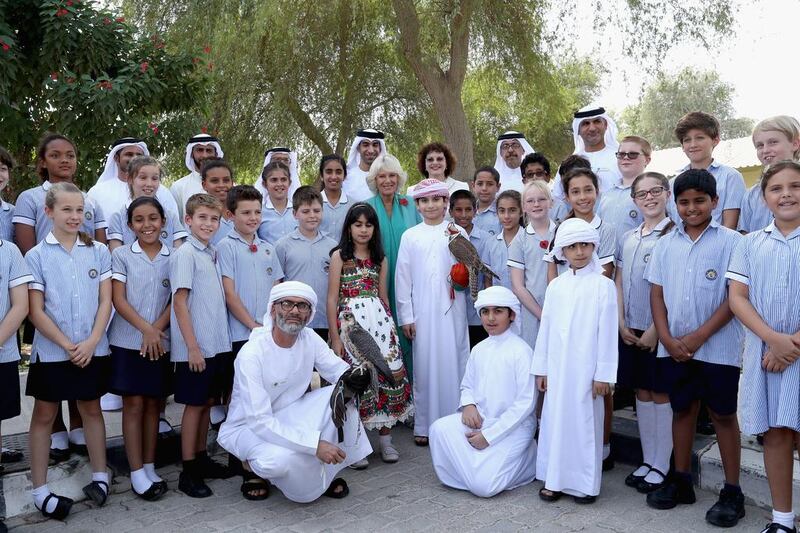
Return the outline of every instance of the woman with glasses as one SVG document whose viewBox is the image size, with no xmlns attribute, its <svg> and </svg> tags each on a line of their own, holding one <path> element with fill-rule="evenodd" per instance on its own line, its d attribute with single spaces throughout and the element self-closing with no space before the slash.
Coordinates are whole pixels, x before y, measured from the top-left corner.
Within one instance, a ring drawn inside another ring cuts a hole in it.
<svg viewBox="0 0 800 533">
<path fill-rule="evenodd" d="M 600 195 L 597 206 L 597 215 L 614 226 L 618 243 L 626 232 L 638 227 L 644 220 L 641 211 L 634 202 L 632 196 L 632 185 L 636 177 L 643 173 L 649 163 L 652 150 L 650 143 L 644 138 L 636 136 L 629 136 L 622 139 L 616 154 L 619 171 L 622 177 L 613 187 Z"/>
</svg>

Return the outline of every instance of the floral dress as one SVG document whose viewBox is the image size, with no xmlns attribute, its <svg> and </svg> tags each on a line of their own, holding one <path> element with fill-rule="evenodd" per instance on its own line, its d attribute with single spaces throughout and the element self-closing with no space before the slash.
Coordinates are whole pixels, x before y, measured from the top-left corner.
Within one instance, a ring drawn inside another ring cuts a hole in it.
<svg viewBox="0 0 800 533">
<path fill-rule="evenodd" d="M 360 416 L 366 429 L 388 428 L 413 416 L 413 403 L 411 399 L 411 388 L 403 361 L 394 322 L 381 301 L 378 294 L 380 267 L 368 259 L 364 260 L 356 259 L 344 261 L 340 279 L 339 302 L 338 309 L 340 321 L 343 312 L 350 311 L 363 329 L 369 332 L 380 347 L 385 360 L 392 371 L 397 387 L 391 387 L 380 374 L 378 398 L 369 388 L 360 398 Z M 350 353 L 346 352 L 344 358 L 351 365 L 354 361 Z"/>
</svg>

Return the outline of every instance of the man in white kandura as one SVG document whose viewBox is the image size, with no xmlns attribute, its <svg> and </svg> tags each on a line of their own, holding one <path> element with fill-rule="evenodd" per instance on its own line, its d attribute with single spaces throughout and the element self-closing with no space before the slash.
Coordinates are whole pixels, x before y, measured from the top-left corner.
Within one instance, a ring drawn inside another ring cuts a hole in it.
<svg viewBox="0 0 800 533">
<path fill-rule="evenodd" d="M 496 157 L 494 167 L 500 175 L 500 188 L 498 192 L 509 190 L 516 190 L 521 193 L 523 189 L 522 174 L 520 168 L 521 163 L 525 156 L 535 152 L 533 148 L 522 133 L 510 130 L 498 136 L 497 140 Z"/>
<path fill-rule="evenodd" d="M 374 129 L 366 129 L 357 131 L 348 155 L 346 177 L 342 185 L 343 191 L 350 200 L 354 202 L 364 201 L 374 196 L 367 185 L 366 178 L 372 164 L 379 155 L 386 154 L 385 133 Z"/>
<path fill-rule="evenodd" d="M 537 394 L 532 366 L 533 352 L 529 345 L 518 336 L 521 309 L 519 301 L 509 289 L 501 286 L 492 286 L 480 292 L 474 306 L 489 337 L 475 346 L 471 353 L 461 385 L 460 412 L 439 419 L 430 427 L 430 446 L 434 469 L 442 484 L 468 491 L 480 497 L 487 497 L 530 483 L 535 478 L 536 445 L 534 438 L 536 423 L 534 412 Z"/>
<path fill-rule="evenodd" d="M 343 442 L 338 442 L 338 433 L 331 416 L 330 400 L 333 387 L 329 386 L 307 392 L 315 368 L 326 382 L 335 383 L 342 377 L 347 388 L 355 392 L 363 392 L 368 385 L 369 374 L 350 373 L 348 364 L 334 354 L 327 345 L 312 329 L 305 327 L 313 317 L 318 299 L 312 288 L 302 282 L 288 281 L 272 287 L 263 327 L 254 329 L 235 360 L 235 379 L 227 418 L 220 428 L 218 438 L 220 445 L 243 462 L 245 469 L 243 492 L 258 490 L 244 486 L 255 478 L 271 482 L 290 500 L 302 503 L 311 502 L 324 495 L 340 499 L 350 491 L 343 479 L 334 477 L 340 470 L 370 454 L 372 449 L 356 408 L 348 402 L 343 429 Z M 264 491 L 269 486 L 263 481 Z"/>
<path fill-rule="evenodd" d="M 207 134 L 203 133 L 190 138 L 185 149 L 185 165 L 190 173 L 173 183 L 170 189 L 177 205 L 179 220 L 184 220 L 186 202 L 192 195 L 206 192 L 202 185 L 201 171 L 203 162 L 210 158 L 224 158 L 224 153 L 217 138 Z"/>
</svg>

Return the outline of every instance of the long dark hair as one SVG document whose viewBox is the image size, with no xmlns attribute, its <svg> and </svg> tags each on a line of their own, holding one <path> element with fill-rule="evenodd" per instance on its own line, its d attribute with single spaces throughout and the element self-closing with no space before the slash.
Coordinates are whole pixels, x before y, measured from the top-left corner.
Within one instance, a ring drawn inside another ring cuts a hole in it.
<svg viewBox="0 0 800 533">
<path fill-rule="evenodd" d="M 381 238 L 378 216 L 374 208 L 370 205 L 364 202 L 357 202 L 347 212 L 344 222 L 342 232 L 339 243 L 336 249 L 339 250 L 342 261 L 346 261 L 354 259 L 355 246 L 351 236 L 350 227 L 363 215 L 367 222 L 373 226 L 373 234 L 368 244 L 370 258 L 374 264 L 380 265 L 385 256 Z"/>
<path fill-rule="evenodd" d="M 143 197 L 145 196 L 134 199 L 128 207 L 126 213 L 128 226 L 132 224 L 132 219 L 135 209 L 143 205 L 151 205 L 156 208 L 157 211 L 161 217 L 162 221 L 166 220 L 164 208 L 156 198 L 152 197 Z"/>
<path fill-rule="evenodd" d="M 57 133 L 47 133 L 40 141 L 37 151 L 37 173 L 43 181 L 49 181 L 49 176 L 48 171 L 44 163 L 46 156 L 47 149 L 50 143 L 59 140 L 65 141 L 72 145 L 74 152 L 75 150 L 76 158 L 78 154 L 77 147 L 73 141 L 64 135 Z"/>
</svg>

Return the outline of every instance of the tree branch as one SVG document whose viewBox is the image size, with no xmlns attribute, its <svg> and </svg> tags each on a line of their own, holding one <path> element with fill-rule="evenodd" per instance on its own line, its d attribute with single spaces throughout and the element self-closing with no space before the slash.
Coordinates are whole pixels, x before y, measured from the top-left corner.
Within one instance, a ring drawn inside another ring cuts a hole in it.
<svg viewBox="0 0 800 533">
<path fill-rule="evenodd" d="M 420 46 L 420 22 L 412 0 L 392 0 L 396 16 L 400 39 L 404 57 L 427 90 L 431 91 L 433 82 L 437 78 L 443 78 L 444 74 L 439 66 L 428 59 L 422 52 Z"/>
<path fill-rule="evenodd" d="M 450 65 L 447 74 L 448 79 L 460 86 L 463 84 L 467 70 L 469 46 L 470 21 L 476 6 L 477 0 L 461 0 L 459 9 L 452 18 L 450 29 L 451 36 L 450 59 Z"/>
<path fill-rule="evenodd" d="M 302 108 L 302 107 L 295 97 L 283 91 L 278 91 L 278 96 L 284 103 L 286 108 L 301 130 L 325 155 L 333 151 L 328 141 L 325 136 L 315 124 L 311 118 Z"/>
</svg>

